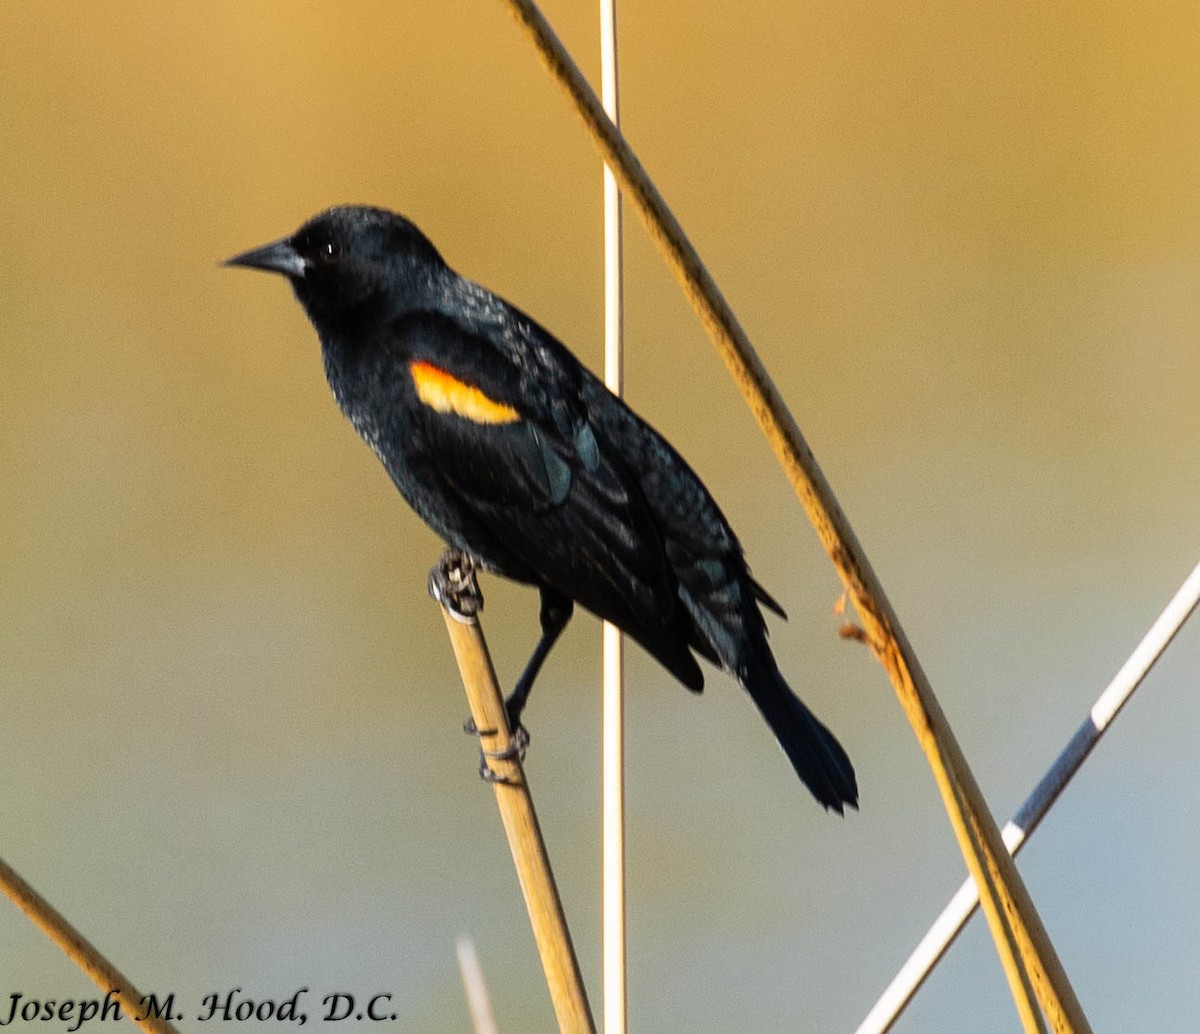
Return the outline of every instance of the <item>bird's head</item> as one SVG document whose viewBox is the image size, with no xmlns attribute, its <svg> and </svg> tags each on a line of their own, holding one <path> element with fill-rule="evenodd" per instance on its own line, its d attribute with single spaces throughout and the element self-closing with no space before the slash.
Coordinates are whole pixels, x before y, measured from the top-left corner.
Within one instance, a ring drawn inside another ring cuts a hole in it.
<svg viewBox="0 0 1200 1034">
<path fill-rule="evenodd" d="M 348 316 L 367 305 L 381 302 L 385 308 L 403 305 L 406 293 L 423 291 L 428 279 L 445 265 L 433 244 L 408 219 L 384 209 L 361 206 L 338 206 L 317 215 L 287 237 L 230 258 L 224 264 L 265 270 L 282 274 L 290 281 L 297 297 L 318 327 L 325 320 Z"/>
</svg>

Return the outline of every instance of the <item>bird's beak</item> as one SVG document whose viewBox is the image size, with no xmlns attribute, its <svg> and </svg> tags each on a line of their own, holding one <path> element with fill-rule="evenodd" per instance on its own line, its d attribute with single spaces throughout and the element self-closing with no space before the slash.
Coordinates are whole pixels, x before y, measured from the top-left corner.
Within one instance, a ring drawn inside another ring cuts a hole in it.
<svg viewBox="0 0 1200 1034">
<path fill-rule="evenodd" d="M 276 272 L 295 279 L 303 279 L 307 268 L 306 260 L 298 253 L 287 238 L 244 252 L 225 261 L 225 266 L 239 266 Z"/>
</svg>

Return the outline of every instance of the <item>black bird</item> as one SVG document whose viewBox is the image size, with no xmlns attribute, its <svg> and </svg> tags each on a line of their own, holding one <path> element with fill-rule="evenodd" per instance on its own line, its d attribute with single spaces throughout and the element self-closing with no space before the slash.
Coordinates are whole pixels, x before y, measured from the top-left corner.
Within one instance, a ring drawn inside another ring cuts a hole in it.
<svg viewBox="0 0 1200 1034">
<path fill-rule="evenodd" d="M 781 607 L 751 577 L 734 533 L 703 483 L 671 445 L 606 388 L 559 341 L 523 312 L 449 268 L 429 239 L 406 218 L 379 208 L 348 206 L 327 210 L 284 239 L 236 256 L 227 263 L 286 275 L 319 335 L 327 378 L 341 410 L 376 454 L 407 502 L 439 535 L 489 570 L 540 589 L 542 635 L 506 706 L 515 731 L 532 683 L 577 603 L 623 629 L 689 689 L 699 693 L 704 683 L 694 652 L 724 669 L 748 692 L 806 786 L 826 809 L 858 804 L 854 770 L 842 746 L 789 689 L 772 656 L 759 603 L 784 617 Z"/>
</svg>

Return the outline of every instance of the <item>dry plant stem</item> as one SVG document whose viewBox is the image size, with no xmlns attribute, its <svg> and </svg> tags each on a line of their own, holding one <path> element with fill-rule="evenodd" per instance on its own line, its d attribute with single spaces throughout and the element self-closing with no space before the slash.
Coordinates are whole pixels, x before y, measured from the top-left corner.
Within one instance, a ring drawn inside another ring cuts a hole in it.
<svg viewBox="0 0 1200 1034">
<path fill-rule="evenodd" d="M 453 601 L 435 590 L 434 595 L 439 600 L 476 729 L 483 730 L 481 741 L 489 769 L 496 781 L 492 784 L 530 919 L 560 1030 L 569 1034 L 594 1034 L 595 1029 L 578 965 L 519 755 L 503 756 L 512 744 L 502 697 L 479 622 L 474 615 L 480 599 L 473 571 L 453 566 L 464 558 L 449 551 L 431 578 L 432 585 L 440 573 L 449 570 L 458 587 Z"/>
<path fill-rule="evenodd" d="M 469 936 L 463 935 L 456 939 L 456 952 L 469 1010 L 474 1034 L 498 1034 L 498 1028 L 496 1024 L 484 975 L 472 940 Z"/>
<path fill-rule="evenodd" d="M 967 866 L 980 888 L 983 906 L 1026 1031 L 1043 1029 L 1033 995 L 1056 1032 L 1091 1030 L 1064 971 L 958 745 L 873 570 L 804 439 L 723 296 L 623 137 L 604 113 L 592 90 L 532 0 L 503 0 L 534 44 L 545 66 L 571 99 L 604 159 L 613 170 L 686 293 L 777 456 L 859 612 L 869 644 L 886 671 L 931 766 Z"/>
<path fill-rule="evenodd" d="M 115 991 L 124 1015 L 150 1034 L 179 1034 L 176 1028 L 164 1019 L 153 1017 L 138 1019 L 142 994 L 114 966 L 35 890 L 5 862 L 0 859 L 0 889 L 24 914 L 84 972 L 103 993 Z"/>
<path fill-rule="evenodd" d="M 1016 856 L 1112 723 L 1200 602 L 1200 563 L 1194 569 L 1093 706 L 1087 716 L 1013 818 L 1001 829 L 1004 842 L 1010 853 Z M 978 906 L 979 898 L 974 882 L 968 878 L 956 892 L 857 1029 L 856 1034 L 882 1034 L 890 1030 L 926 978 L 941 959 Z"/>
<path fill-rule="evenodd" d="M 602 867 L 603 871 L 602 946 L 602 1023 L 605 1034 L 625 1034 L 627 1027 L 627 989 L 625 876 L 624 671 L 622 632 L 607 621 L 603 626 L 602 769 Z M 623 395 L 623 310 L 621 194 L 611 168 L 603 167 L 604 260 L 605 276 L 605 384 L 617 397 Z M 602 87 L 604 110 L 619 127 L 617 55 L 616 0 L 601 0 L 600 11 Z"/>
</svg>

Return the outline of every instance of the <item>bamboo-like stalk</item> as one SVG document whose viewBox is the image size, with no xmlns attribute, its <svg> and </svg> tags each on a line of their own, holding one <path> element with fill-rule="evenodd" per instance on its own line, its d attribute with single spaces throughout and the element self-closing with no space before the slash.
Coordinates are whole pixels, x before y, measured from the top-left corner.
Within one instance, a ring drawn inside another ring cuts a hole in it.
<svg viewBox="0 0 1200 1034">
<path fill-rule="evenodd" d="M 602 978 L 602 1023 L 605 1034 L 624 1034 L 627 1029 L 627 989 L 625 878 L 624 696 L 624 657 L 622 632 L 607 621 L 603 624 L 602 765 Z M 617 396 L 623 395 L 623 335 L 622 228 L 621 196 L 613 171 L 606 164 L 603 169 L 605 300 L 605 385 Z M 600 0 L 602 90 L 604 109 L 615 125 L 619 125 L 617 57 L 616 0 Z"/>
<path fill-rule="evenodd" d="M 180 1034 L 168 1019 L 142 1014 L 142 993 L 62 915 L 13 869 L 0 859 L 0 890 L 105 994 L 114 993 L 114 998 L 123 1008 L 122 1015 L 127 1016 L 148 1034 Z"/>
<path fill-rule="evenodd" d="M 471 561 L 461 553 L 448 549 L 429 579 L 431 593 L 440 603 L 476 729 L 479 731 L 485 759 L 528 912 L 560 1030 L 566 1034 L 594 1034 L 595 1029 L 584 986 L 519 753 L 514 751 L 504 704 L 477 614 L 483 606 Z"/>
<path fill-rule="evenodd" d="M 1093 706 L 1087 716 L 1013 818 L 1002 828 L 1002 836 L 1009 853 L 1017 855 L 1124 706 L 1200 602 L 1200 565 L 1197 565 Z M 883 1034 L 890 1029 L 975 911 L 980 900 L 974 882 L 970 878 L 961 885 L 857 1029 L 856 1034 Z"/>
<path fill-rule="evenodd" d="M 867 642 L 886 671 L 930 765 L 967 866 L 981 890 L 982 904 L 1021 1019 L 1027 1032 L 1045 1029 L 1037 1008 L 1039 1003 L 1055 1032 L 1082 1034 L 1091 1029 L 1020 875 L 1002 843 L 1000 833 L 930 685 L 865 554 L 803 436 L 729 306 L 670 210 L 533 0 L 503 0 L 534 45 L 544 65 L 570 98 L 604 160 L 611 166 L 696 311 L 779 460 L 859 613 Z"/>
</svg>

